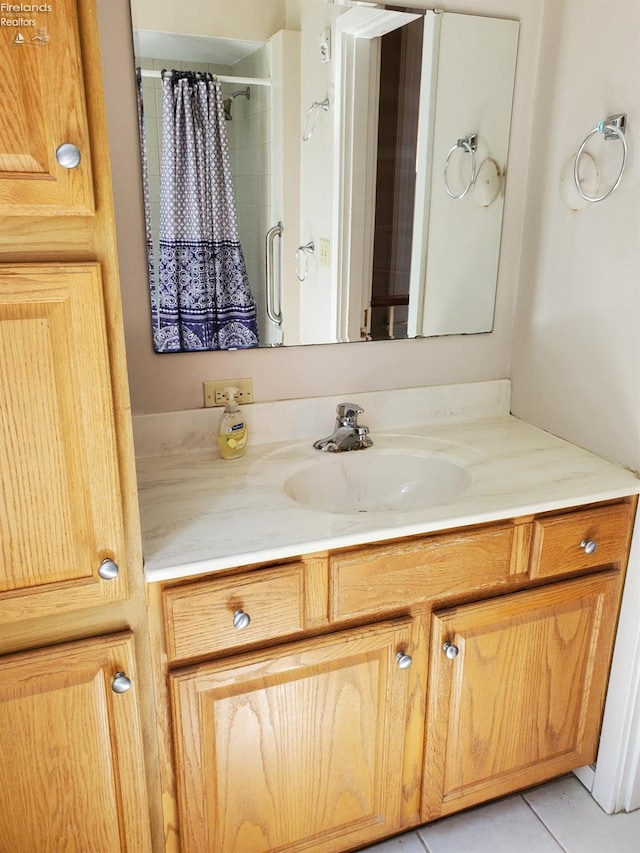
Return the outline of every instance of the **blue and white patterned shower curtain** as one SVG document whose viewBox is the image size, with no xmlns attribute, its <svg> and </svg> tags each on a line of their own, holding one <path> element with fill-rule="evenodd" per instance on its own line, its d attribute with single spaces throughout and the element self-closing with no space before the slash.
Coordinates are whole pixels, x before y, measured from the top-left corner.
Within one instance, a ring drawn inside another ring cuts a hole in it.
<svg viewBox="0 0 640 853">
<path fill-rule="evenodd" d="M 147 255 L 148 274 L 154 329 L 156 328 L 157 307 L 158 303 L 154 267 L 154 260 L 150 204 L 148 169 L 146 137 L 146 125 L 145 121 L 141 69 L 136 67 L 138 117 L 139 121 L 140 153 L 141 157 L 143 189 L 144 209 Z"/>
<path fill-rule="evenodd" d="M 244 257 L 239 240 L 221 86 L 210 74 L 174 71 L 163 73 L 163 123 L 157 302 L 157 313 L 154 319 L 154 346 L 157 352 L 240 349 L 258 346 L 256 310 L 248 279 Z"/>
</svg>

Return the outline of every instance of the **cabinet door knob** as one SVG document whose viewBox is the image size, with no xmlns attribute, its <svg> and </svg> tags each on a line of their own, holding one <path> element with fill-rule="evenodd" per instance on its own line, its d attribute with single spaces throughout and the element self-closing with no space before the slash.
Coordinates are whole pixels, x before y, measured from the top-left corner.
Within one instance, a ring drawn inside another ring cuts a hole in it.
<svg viewBox="0 0 640 853">
<path fill-rule="evenodd" d="M 117 672 L 112 681 L 112 688 L 113 692 L 120 694 L 127 692 L 132 688 L 131 680 L 126 676 L 124 672 Z"/>
<path fill-rule="evenodd" d="M 81 158 L 81 153 L 78 147 L 71 143 L 62 143 L 56 150 L 56 159 L 59 165 L 65 168 L 70 169 L 76 168 L 80 164 Z"/>
<path fill-rule="evenodd" d="M 443 645 L 443 649 L 447 658 L 451 660 L 455 659 L 459 655 L 459 650 L 457 646 L 446 641 Z"/>
<path fill-rule="evenodd" d="M 107 580 L 115 579 L 119 573 L 119 567 L 113 560 L 106 558 L 101 561 L 98 569 L 98 573 L 101 578 Z"/>
<path fill-rule="evenodd" d="M 396 655 L 397 662 L 399 669 L 405 669 L 409 668 L 412 664 L 412 657 L 404 652 L 399 651 Z"/>
<path fill-rule="evenodd" d="M 580 544 L 580 547 L 584 549 L 584 550 L 587 555 L 591 555 L 597 551 L 598 546 L 596 541 L 587 539 L 583 539 Z"/>
<path fill-rule="evenodd" d="M 239 609 L 234 612 L 233 617 L 233 624 L 234 628 L 240 630 L 244 629 L 248 627 L 251 621 L 250 617 L 247 613 L 240 609 Z"/>
</svg>

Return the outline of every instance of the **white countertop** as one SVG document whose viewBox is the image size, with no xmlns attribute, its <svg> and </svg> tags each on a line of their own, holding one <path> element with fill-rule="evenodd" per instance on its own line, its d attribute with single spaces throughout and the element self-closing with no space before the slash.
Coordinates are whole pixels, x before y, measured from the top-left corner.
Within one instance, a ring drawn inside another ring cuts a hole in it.
<svg viewBox="0 0 640 853">
<path fill-rule="evenodd" d="M 212 572 L 253 563 L 268 562 L 314 552 L 469 525 L 611 499 L 640 493 L 640 480 L 634 474 L 508 415 L 496 418 L 407 429 L 406 447 L 424 447 L 443 457 L 462 461 L 471 475 L 471 484 L 454 501 L 408 512 L 331 513 L 304 508 L 286 496 L 282 483 L 292 471 L 324 457 L 312 448 L 312 440 L 252 445 L 240 460 L 221 460 L 217 448 L 138 460 L 138 479 L 146 581 L 153 582 Z M 357 453 L 377 454 L 389 443 L 399 446 L 401 430 L 388 429 L 378 435 L 372 428 L 374 447 Z"/>
</svg>

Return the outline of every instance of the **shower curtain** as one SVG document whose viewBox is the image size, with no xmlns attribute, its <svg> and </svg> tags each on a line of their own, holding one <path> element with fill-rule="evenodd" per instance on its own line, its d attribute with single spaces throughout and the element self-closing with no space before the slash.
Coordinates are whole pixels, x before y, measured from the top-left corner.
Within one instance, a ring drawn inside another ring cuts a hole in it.
<svg viewBox="0 0 640 853">
<path fill-rule="evenodd" d="M 172 71 L 163 73 L 162 85 L 163 95 L 158 277 L 157 286 L 158 309 L 154 330 L 154 346 L 157 352 L 238 349 L 258 346 L 258 333 L 255 303 L 251 293 L 244 257 L 239 240 L 221 87 L 210 73 Z"/>
<path fill-rule="evenodd" d="M 158 308 L 157 290 L 154 270 L 152 228 L 151 219 L 146 139 L 146 130 L 143 98 L 141 69 L 136 67 L 137 93 L 137 100 L 139 124 L 140 153 L 142 170 L 144 208 L 148 275 L 152 312 L 153 327 L 155 331 L 157 322 Z"/>
</svg>

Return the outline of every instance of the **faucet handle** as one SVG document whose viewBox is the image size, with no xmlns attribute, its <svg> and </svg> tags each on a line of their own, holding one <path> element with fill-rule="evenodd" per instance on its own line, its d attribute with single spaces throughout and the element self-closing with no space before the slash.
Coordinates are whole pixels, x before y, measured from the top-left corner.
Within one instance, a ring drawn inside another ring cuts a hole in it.
<svg viewBox="0 0 640 853">
<path fill-rule="evenodd" d="M 338 419 L 343 425 L 357 425 L 358 415 L 364 412 L 364 409 L 356 404 L 350 403 L 341 403 L 336 406 L 336 411 Z"/>
</svg>

